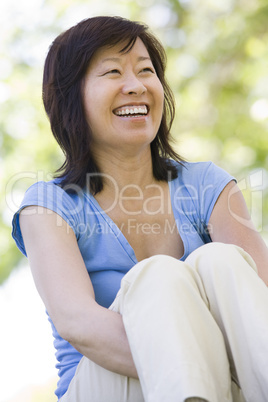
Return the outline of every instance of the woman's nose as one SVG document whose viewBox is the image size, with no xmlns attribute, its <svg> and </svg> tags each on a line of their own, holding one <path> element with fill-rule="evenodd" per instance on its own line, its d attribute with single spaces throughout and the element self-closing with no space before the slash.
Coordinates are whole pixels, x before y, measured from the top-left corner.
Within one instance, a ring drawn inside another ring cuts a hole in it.
<svg viewBox="0 0 268 402">
<path fill-rule="evenodd" d="M 123 94 L 141 95 L 147 91 L 147 88 L 139 78 L 133 74 L 134 75 L 128 75 L 125 80 L 122 90 Z"/>
</svg>

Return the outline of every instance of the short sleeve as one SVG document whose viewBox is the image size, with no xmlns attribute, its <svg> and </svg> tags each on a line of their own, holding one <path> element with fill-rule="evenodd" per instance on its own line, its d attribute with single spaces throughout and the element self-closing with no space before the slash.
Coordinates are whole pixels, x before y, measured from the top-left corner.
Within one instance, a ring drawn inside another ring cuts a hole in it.
<svg viewBox="0 0 268 402">
<path fill-rule="evenodd" d="M 217 166 L 212 162 L 198 162 L 194 163 L 188 162 L 184 162 L 178 169 L 178 178 L 171 182 L 173 210 L 175 214 L 175 218 L 181 222 L 181 231 L 187 228 L 189 237 L 189 231 L 198 233 L 204 243 L 211 242 L 208 226 L 210 216 L 218 198 L 225 187 L 231 181 L 236 179 L 223 169 Z"/>
<path fill-rule="evenodd" d="M 26 192 L 19 209 L 14 215 L 12 223 L 12 234 L 17 246 L 22 253 L 27 256 L 21 232 L 19 221 L 19 215 L 22 209 L 29 206 L 39 206 L 44 207 L 56 213 L 64 219 L 73 230 L 77 238 L 78 236 L 76 229 L 81 219 L 81 214 L 83 210 L 83 197 L 78 193 L 71 195 L 65 191 L 58 185 L 56 185 L 53 181 L 47 182 L 40 181 L 31 186 Z"/>
<path fill-rule="evenodd" d="M 206 225 L 208 224 L 212 211 L 221 193 L 228 183 L 233 180 L 236 181 L 236 179 L 223 169 L 211 162 L 201 164 L 198 189 L 199 193 L 199 207 L 199 215 L 202 222 Z"/>
</svg>

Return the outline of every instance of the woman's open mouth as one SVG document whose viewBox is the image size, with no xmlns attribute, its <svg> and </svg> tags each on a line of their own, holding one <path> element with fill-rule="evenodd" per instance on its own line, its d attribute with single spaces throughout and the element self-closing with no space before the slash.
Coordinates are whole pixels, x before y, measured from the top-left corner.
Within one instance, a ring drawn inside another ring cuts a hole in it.
<svg viewBox="0 0 268 402">
<path fill-rule="evenodd" d="M 116 109 L 112 112 L 117 116 L 122 117 L 136 117 L 145 116 L 148 114 L 149 110 L 148 106 L 146 105 L 138 105 L 140 106 L 134 105 L 128 105 Z"/>
</svg>

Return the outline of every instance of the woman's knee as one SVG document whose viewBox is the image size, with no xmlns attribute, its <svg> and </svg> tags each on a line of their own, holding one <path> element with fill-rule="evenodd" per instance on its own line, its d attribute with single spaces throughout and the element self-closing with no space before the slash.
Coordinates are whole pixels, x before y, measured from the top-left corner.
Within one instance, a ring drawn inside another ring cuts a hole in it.
<svg viewBox="0 0 268 402">
<path fill-rule="evenodd" d="M 160 275 L 166 272 L 171 268 L 172 270 L 175 264 L 177 265 L 181 262 L 174 258 L 167 255 L 155 255 L 141 261 L 128 271 L 128 273 L 124 276 L 123 280 L 130 282 L 139 277 L 139 276 L 154 275 L 158 274 Z"/>
<path fill-rule="evenodd" d="M 122 281 L 121 286 L 126 286 L 128 287 L 135 284 L 135 287 L 143 287 L 146 289 L 154 287 L 159 291 L 166 286 L 171 287 L 174 283 L 178 287 L 178 282 L 182 282 L 188 279 L 192 279 L 191 267 L 190 267 L 182 261 L 167 255 L 156 255 L 142 261 L 133 267 L 125 276 Z"/>
<path fill-rule="evenodd" d="M 192 266 L 199 273 L 203 272 L 203 274 L 210 275 L 216 273 L 222 273 L 223 275 L 227 275 L 234 270 L 238 269 L 239 271 L 241 265 L 245 266 L 246 264 L 257 272 L 256 265 L 250 255 L 237 245 L 218 242 L 212 242 L 202 246 L 194 251 L 185 261 Z"/>
<path fill-rule="evenodd" d="M 239 247 L 233 244 L 226 243 L 220 242 L 211 242 L 206 244 L 205 244 L 193 251 L 190 256 L 198 255 L 212 258 L 214 257 L 218 259 L 220 257 L 224 257 L 228 258 L 228 256 L 231 252 L 231 254 L 235 253 L 239 253 L 244 250 Z"/>
</svg>

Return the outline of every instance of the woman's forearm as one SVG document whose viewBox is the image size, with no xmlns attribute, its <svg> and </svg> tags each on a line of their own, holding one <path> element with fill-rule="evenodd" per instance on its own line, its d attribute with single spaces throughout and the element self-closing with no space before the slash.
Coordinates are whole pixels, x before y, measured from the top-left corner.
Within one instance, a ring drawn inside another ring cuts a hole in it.
<svg viewBox="0 0 268 402">
<path fill-rule="evenodd" d="M 87 317 L 87 312 L 76 318 L 75 327 L 80 329 L 74 331 L 65 337 L 79 352 L 100 366 L 106 369 L 129 377 L 138 378 L 136 368 L 133 360 L 123 322 L 121 315 L 115 312 L 102 307 L 97 304 Z"/>
</svg>

